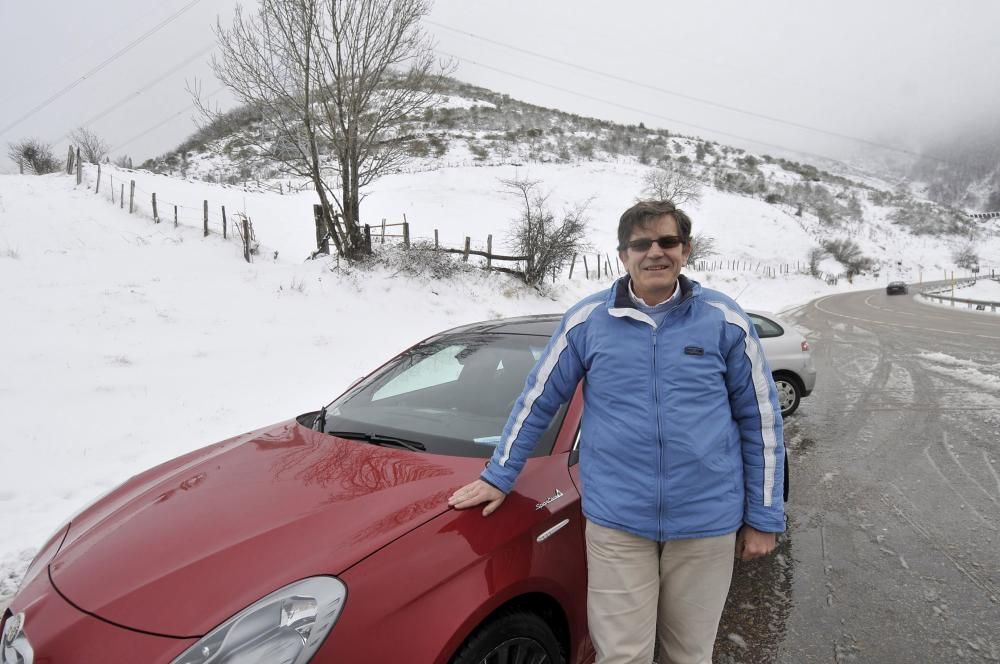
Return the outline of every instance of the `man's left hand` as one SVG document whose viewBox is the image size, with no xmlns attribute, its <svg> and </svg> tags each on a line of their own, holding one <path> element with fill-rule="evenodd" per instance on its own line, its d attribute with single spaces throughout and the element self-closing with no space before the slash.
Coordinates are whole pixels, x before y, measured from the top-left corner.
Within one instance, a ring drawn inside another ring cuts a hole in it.
<svg viewBox="0 0 1000 664">
<path fill-rule="evenodd" d="M 739 530 L 737 534 L 735 552 L 736 558 L 745 561 L 765 556 L 773 551 L 776 545 L 776 537 L 775 533 L 762 532 L 744 524 Z"/>
</svg>

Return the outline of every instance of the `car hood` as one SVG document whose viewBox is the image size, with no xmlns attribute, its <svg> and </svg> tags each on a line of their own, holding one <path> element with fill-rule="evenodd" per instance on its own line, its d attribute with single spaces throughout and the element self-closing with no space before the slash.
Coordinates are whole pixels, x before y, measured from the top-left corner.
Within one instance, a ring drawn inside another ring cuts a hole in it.
<svg viewBox="0 0 1000 664">
<path fill-rule="evenodd" d="M 65 542 L 49 566 L 52 583 L 65 598 L 80 609 L 120 626 L 166 636 L 199 637 L 259 598 L 295 580 L 316 575 L 334 575 L 416 527 L 447 510 L 447 496 L 481 467 L 481 459 L 445 457 L 376 446 L 321 434 L 290 421 L 194 452 L 135 477 L 73 519 Z"/>
</svg>

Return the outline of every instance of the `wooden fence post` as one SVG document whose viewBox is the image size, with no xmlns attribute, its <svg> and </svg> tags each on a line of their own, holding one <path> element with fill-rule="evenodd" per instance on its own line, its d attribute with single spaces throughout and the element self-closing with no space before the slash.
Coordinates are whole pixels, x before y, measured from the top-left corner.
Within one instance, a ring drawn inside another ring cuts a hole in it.
<svg viewBox="0 0 1000 664">
<path fill-rule="evenodd" d="M 120 193 L 120 200 L 119 198 L 120 205 L 120 209 L 124 209 L 124 183 L 121 184 Z"/>
<path fill-rule="evenodd" d="M 130 180 L 130 191 L 129 212 L 131 215 L 134 211 L 134 202 L 135 184 L 135 180 Z"/>
<path fill-rule="evenodd" d="M 74 174 L 73 173 L 74 159 L 74 152 L 73 147 L 71 144 L 68 148 L 68 151 L 66 167 L 66 173 L 70 175 Z M 23 174 L 23 162 L 18 162 L 21 167 L 21 174 Z"/>
<path fill-rule="evenodd" d="M 97 165 L 97 181 L 95 185 L 95 195 L 99 193 L 99 189 L 101 180 L 101 166 L 99 162 Z"/>
<path fill-rule="evenodd" d="M 249 263 L 251 262 L 250 253 L 249 220 L 245 216 L 242 221 L 243 233 L 244 255 L 245 260 Z"/>
<path fill-rule="evenodd" d="M 227 220 L 225 206 L 221 206 L 222 220 L 222 225 L 223 235 L 224 239 L 227 239 Z"/>
<path fill-rule="evenodd" d="M 176 228 L 178 225 L 178 210 L 177 205 L 173 205 L 174 215 L 174 227 Z"/>
<path fill-rule="evenodd" d="M 469 236 L 465 236 L 465 240 L 463 258 L 463 262 L 468 262 L 470 247 L 470 243 L 471 241 Z"/>
<path fill-rule="evenodd" d="M 602 279 L 601 278 L 601 260 L 599 254 L 596 257 L 596 275 L 598 280 Z"/>
<path fill-rule="evenodd" d="M 405 221 L 405 216 L 404 214 L 403 231 L 403 238 L 404 248 L 409 249 L 410 245 L 409 226 L 407 221 Z"/>
<path fill-rule="evenodd" d="M 366 253 L 371 254 L 372 252 L 371 233 L 371 229 L 369 224 L 364 224 L 364 236 Z"/>
<path fill-rule="evenodd" d="M 382 217 L 381 224 L 380 244 L 384 244 L 385 233 L 386 223 L 386 219 Z"/>
<path fill-rule="evenodd" d="M 487 263 L 486 265 L 487 269 L 491 269 L 492 259 L 492 234 L 489 234 L 487 238 Z"/>
<path fill-rule="evenodd" d="M 439 247 L 438 229 L 434 229 L 434 245 L 436 251 Z"/>
<path fill-rule="evenodd" d="M 582 255 L 585 271 L 585 278 L 589 280 L 589 269 L 586 255 Z"/>
<path fill-rule="evenodd" d="M 320 204 L 314 204 L 313 206 L 317 248 L 317 252 L 322 253 L 329 254 L 329 237 L 326 231 L 326 224 L 324 223 L 323 206 Z"/>
<path fill-rule="evenodd" d="M 203 236 L 207 237 L 209 233 L 208 224 L 208 201 L 204 199 L 203 204 Z M 245 236 L 244 240 L 247 242 L 248 240 Z M 248 252 L 248 244 L 245 252 Z"/>
<path fill-rule="evenodd" d="M 82 180 L 82 165 L 80 157 L 80 151 L 77 147 L 75 156 L 76 168 L 76 181 L 77 185 L 81 184 Z"/>
<path fill-rule="evenodd" d="M 576 261 L 577 254 L 574 253 L 569 271 L 569 279 L 572 279 L 573 272 L 575 265 L 575 259 Z"/>
<path fill-rule="evenodd" d="M 151 194 L 152 199 L 152 203 L 153 217 L 154 223 L 160 223 L 158 215 L 157 201 L 155 192 Z"/>
</svg>

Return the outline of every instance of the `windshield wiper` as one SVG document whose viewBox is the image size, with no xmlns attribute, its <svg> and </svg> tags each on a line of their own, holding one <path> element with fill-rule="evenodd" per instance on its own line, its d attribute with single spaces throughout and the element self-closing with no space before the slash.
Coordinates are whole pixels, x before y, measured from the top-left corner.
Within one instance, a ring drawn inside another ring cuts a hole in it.
<svg viewBox="0 0 1000 664">
<path fill-rule="evenodd" d="M 400 438 L 371 433 L 330 431 L 328 434 L 347 439 L 356 440 L 360 440 L 381 446 L 402 448 L 413 451 L 426 451 L 426 446 L 420 442 L 408 440 Z"/>
<path fill-rule="evenodd" d="M 313 423 L 312 428 L 314 431 L 324 432 L 326 423 L 327 406 L 323 406 L 317 414 L 316 418 Z"/>
</svg>

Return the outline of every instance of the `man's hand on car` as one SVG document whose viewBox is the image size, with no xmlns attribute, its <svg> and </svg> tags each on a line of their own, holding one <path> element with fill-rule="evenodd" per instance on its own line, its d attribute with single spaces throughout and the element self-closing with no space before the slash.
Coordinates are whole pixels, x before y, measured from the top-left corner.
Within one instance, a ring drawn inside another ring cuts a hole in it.
<svg viewBox="0 0 1000 664">
<path fill-rule="evenodd" d="M 497 509 L 507 496 L 495 487 L 480 479 L 473 481 L 457 490 L 448 500 L 448 505 L 456 509 L 465 509 L 487 503 L 483 510 L 483 516 L 488 516 Z"/>
</svg>

